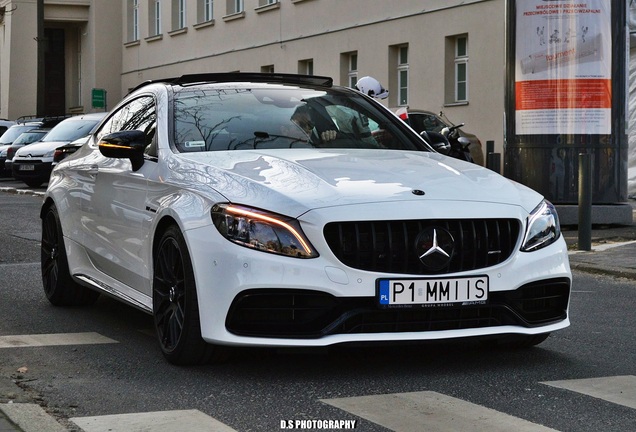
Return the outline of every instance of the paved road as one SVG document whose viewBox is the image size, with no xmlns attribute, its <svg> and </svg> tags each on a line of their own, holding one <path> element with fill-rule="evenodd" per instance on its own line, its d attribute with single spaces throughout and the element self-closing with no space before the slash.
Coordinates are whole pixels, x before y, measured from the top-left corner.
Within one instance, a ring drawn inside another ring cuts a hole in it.
<svg viewBox="0 0 636 432">
<path fill-rule="evenodd" d="M 576 272 L 571 311 L 573 326 L 552 336 L 538 348 L 525 351 L 492 351 L 469 341 L 390 347 L 340 349 L 331 351 L 244 350 L 224 365 L 179 368 L 168 365 L 162 358 L 152 334 L 151 317 L 103 297 L 91 308 L 54 308 L 42 295 L 39 277 L 39 196 L 0 194 L 0 341 L 0 405 L 7 412 L 39 405 L 69 430 L 100 431 L 274 431 L 292 427 L 296 430 L 342 430 L 355 425 L 355 430 L 367 432 L 475 430 L 504 431 L 636 431 L 636 346 L 633 342 L 636 324 L 633 306 L 636 295 L 636 282 Z"/>
</svg>

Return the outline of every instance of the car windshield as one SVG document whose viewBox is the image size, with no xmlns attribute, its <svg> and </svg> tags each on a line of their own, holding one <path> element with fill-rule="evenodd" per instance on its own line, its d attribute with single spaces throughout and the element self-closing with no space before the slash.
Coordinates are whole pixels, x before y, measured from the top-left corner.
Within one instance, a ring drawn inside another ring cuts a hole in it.
<svg viewBox="0 0 636 432">
<path fill-rule="evenodd" d="M 38 126 L 30 125 L 16 125 L 9 128 L 0 138 L 0 145 L 8 144 L 12 144 L 23 132 L 36 128 Z"/>
<path fill-rule="evenodd" d="M 16 138 L 13 144 L 27 144 L 32 143 L 42 138 L 48 132 L 44 131 L 28 131 L 23 133 L 17 138 Z"/>
<path fill-rule="evenodd" d="M 174 145 L 179 152 L 291 148 L 352 148 L 373 149 L 428 150 L 427 146 L 399 127 L 399 121 L 364 97 L 352 91 L 332 89 L 312 89 L 293 87 L 237 87 L 230 89 L 203 85 L 184 88 L 175 93 L 174 108 Z"/>
<path fill-rule="evenodd" d="M 98 121 L 96 120 L 67 120 L 60 123 L 51 130 L 42 140 L 43 142 L 64 141 L 73 141 L 89 134 Z"/>
</svg>

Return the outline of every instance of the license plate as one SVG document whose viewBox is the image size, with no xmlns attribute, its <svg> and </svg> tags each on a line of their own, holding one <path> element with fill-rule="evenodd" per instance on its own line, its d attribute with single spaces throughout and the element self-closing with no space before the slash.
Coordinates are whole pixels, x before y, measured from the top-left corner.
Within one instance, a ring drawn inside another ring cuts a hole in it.
<svg viewBox="0 0 636 432">
<path fill-rule="evenodd" d="M 379 279 L 378 284 L 378 300 L 380 305 L 387 306 L 401 306 L 408 305 L 437 306 L 457 304 L 479 304 L 484 302 L 488 299 L 489 285 L 488 276 L 470 276 L 472 277 L 450 278 L 402 279 Z"/>
<path fill-rule="evenodd" d="M 22 171 L 34 171 L 34 165 L 32 164 L 20 164 L 19 166 L 19 170 Z"/>
</svg>

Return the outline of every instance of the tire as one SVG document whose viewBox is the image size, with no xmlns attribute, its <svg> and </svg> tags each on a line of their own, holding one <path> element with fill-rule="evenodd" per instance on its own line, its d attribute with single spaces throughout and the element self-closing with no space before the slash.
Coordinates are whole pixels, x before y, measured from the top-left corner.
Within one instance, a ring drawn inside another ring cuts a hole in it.
<svg viewBox="0 0 636 432">
<path fill-rule="evenodd" d="M 197 294 L 192 264 L 184 238 L 177 226 L 173 226 L 167 228 L 161 237 L 155 250 L 153 260 L 154 265 L 153 288 L 153 314 L 155 328 L 161 350 L 168 362 L 177 365 L 192 365 L 224 361 L 227 357 L 229 348 L 208 344 L 202 338 Z"/>
<path fill-rule="evenodd" d="M 30 179 L 28 180 L 23 180 L 26 185 L 33 188 L 37 188 L 41 186 L 43 182 L 40 180 L 36 180 Z"/>
<path fill-rule="evenodd" d="M 550 333 L 542 333 L 544 334 L 528 335 L 508 335 L 494 339 L 483 341 L 483 344 L 491 348 L 514 349 L 523 349 L 532 347 L 538 345 L 547 339 L 550 335 Z"/>
<path fill-rule="evenodd" d="M 99 298 L 99 293 L 83 286 L 74 281 L 69 270 L 68 260 L 66 255 L 61 225 L 56 207 L 52 205 L 46 210 L 42 220 L 41 257 L 41 269 L 44 292 L 51 304 L 58 306 L 83 306 L 92 304 Z"/>
</svg>

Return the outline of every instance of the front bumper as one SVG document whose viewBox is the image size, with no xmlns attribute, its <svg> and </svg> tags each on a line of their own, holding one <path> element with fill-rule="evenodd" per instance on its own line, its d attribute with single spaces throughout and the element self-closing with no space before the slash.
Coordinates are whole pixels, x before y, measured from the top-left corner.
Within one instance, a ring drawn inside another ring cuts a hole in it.
<svg viewBox="0 0 636 432">
<path fill-rule="evenodd" d="M 568 310 L 571 284 L 571 275 L 564 238 L 543 249 L 529 253 L 516 252 L 504 262 L 484 269 L 445 276 L 487 275 L 490 281 L 488 302 L 482 305 L 396 308 L 385 308 L 377 300 L 377 279 L 406 276 L 352 269 L 339 262 L 324 245 L 316 244 L 315 237 L 309 237 L 322 255 L 314 259 L 294 259 L 252 250 L 229 243 L 212 226 L 187 231 L 186 236 L 194 266 L 199 302 L 202 336 L 207 342 L 232 345 L 275 346 L 326 346 L 339 343 L 431 340 L 516 333 L 529 335 L 547 333 L 569 326 Z M 416 279 L 422 275 L 405 275 Z"/>
<path fill-rule="evenodd" d="M 46 182 L 49 180 L 52 169 L 52 163 L 43 161 L 38 159 L 27 160 L 15 159 L 14 157 L 11 168 L 13 177 L 17 180 L 38 180 L 42 182 Z"/>
</svg>

